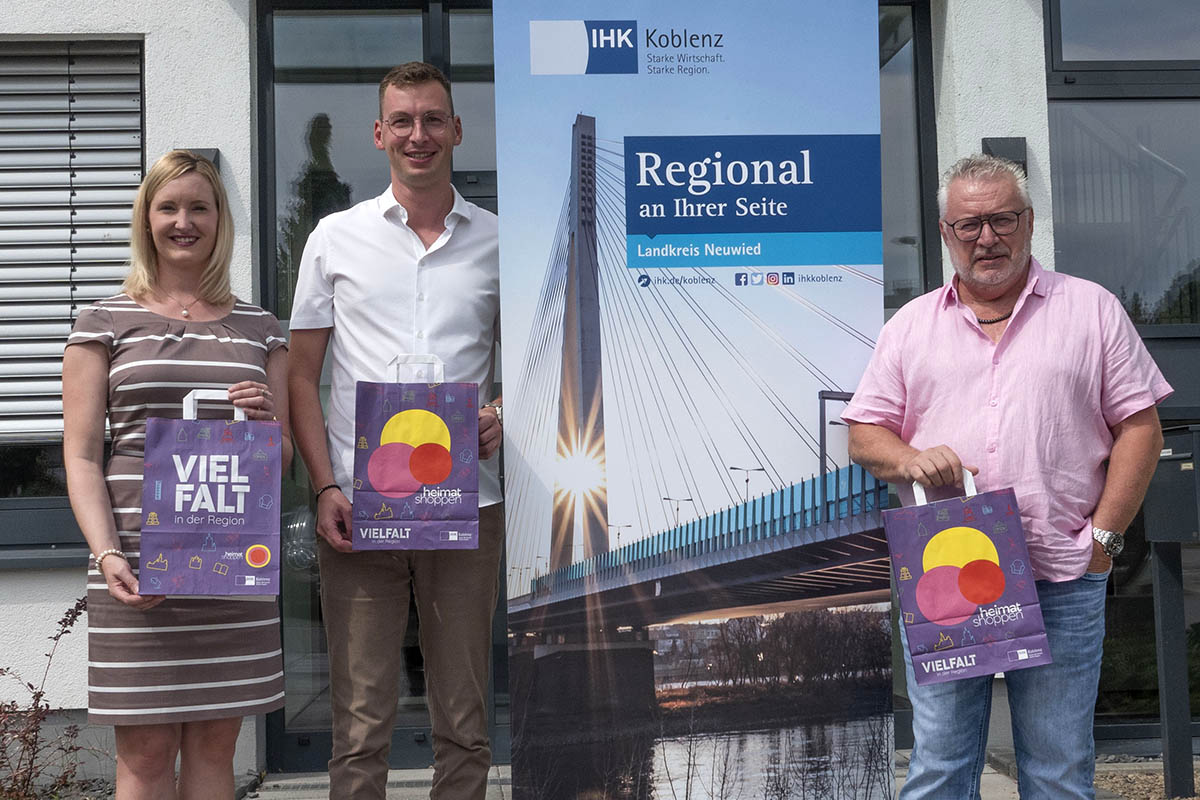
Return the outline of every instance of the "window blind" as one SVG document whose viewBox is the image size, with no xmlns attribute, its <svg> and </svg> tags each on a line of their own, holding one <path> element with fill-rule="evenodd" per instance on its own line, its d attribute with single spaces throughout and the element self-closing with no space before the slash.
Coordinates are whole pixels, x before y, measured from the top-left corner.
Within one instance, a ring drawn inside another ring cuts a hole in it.
<svg viewBox="0 0 1200 800">
<path fill-rule="evenodd" d="M 62 436 L 61 364 L 64 344 L 78 310 L 119 290 L 129 256 L 129 226 L 133 200 L 142 176 L 142 45 L 138 42 L 84 41 L 80 42 L 6 41 L 0 51 L 0 442 L 56 440 Z"/>
</svg>

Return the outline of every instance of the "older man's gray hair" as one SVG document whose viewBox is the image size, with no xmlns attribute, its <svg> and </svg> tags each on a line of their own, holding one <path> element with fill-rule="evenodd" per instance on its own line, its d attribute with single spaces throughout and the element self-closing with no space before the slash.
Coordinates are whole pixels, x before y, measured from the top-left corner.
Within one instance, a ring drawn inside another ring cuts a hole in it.
<svg viewBox="0 0 1200 800">
<path fill-rule="evenodd" d="M 1027 208 L 1032 206 L 1027 185 L 1027 179 L 1024 169 L 1017 163 L 1000 157 L 982 154 L 974 154 L 958 160 L 942 174 L 938 192 L 939 215 L 944 216 L 947 208 L 949 187 L 952 182 L 960 179 L 976 181 L 980 180 L 984 181 L 1011 178 L 1014 182 L 1021 200 Z"/>
</svg>

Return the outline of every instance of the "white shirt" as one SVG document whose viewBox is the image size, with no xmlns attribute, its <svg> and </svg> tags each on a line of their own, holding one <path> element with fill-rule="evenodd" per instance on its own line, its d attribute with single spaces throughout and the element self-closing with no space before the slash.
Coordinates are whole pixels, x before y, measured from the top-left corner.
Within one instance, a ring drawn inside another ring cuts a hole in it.
<svg viewBox="0 0 1200 800">
<path fill-rule="evenodd" d="M 495 215 L 463 199 L 457 190 L 441 236 L 427 249 L 407 223 L 408 211 L 395 199 L 390 186 L 380 195 L 322 219 L 307 241 L 299 269 L 290 325 L 291 330 L 331 328 L 332 391 L 327 414 L 327 432 L 334 479 L 352 497 L 354 450 L 355 385 L 357 381 L 394 382 L 397 376 L 391 361 L 400 354 L 434 354 L 445 364 L 445 381 L 478 383 L 481 403 L 488 401 L 494 374 L 493 354 L 499 331 L 498 223 Z M 479 506 L 501 502 L 497 456 L 479 463 Z"/>
</svg>

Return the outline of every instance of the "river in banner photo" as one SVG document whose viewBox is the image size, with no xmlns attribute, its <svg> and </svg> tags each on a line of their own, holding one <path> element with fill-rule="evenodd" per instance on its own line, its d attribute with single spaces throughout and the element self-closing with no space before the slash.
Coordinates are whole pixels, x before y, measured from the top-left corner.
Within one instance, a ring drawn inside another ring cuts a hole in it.
<svg viewBox="0 0 1200 800">
<path fill-rule="evenodd" d="M 635 658 L 621 660 L 616 681 L 601 673 L 596 657 L 563 661 L 585 691 L 553 697 L 551 671 L 541 666 L 525 686 L 530 692 L 513 707 L 531 710 L 514 720 L 512 796 L 517 800 L 882 800 L 894 794 L 893 763 L 892 681 L 886 611 L 860 609 L 793 613 L 648 628 L 644 644 L 652 650 L 653 686 L 639 692 Z M 518 673 L 529 673 L 530 659 L 509 660 Z M 585 694 L 601 685 L 610 687 L 606 692 Z"/>
<path fill-rule="evenodd" d="M 881 800 L 893 796 L 892 723 L 890 714 L 870 718 L 790 727 L 666 737 L 638 737 L 554 748 L 553 757 L 539 757 L 540 765 L 527 770 L 514 769 L 514 800 L 599 800 L 603 798 L 641 800 L 802 800 L 825 798 L 844 800 Z M 529 780 L 517 782 L 519 773 Z"/>
</svg>

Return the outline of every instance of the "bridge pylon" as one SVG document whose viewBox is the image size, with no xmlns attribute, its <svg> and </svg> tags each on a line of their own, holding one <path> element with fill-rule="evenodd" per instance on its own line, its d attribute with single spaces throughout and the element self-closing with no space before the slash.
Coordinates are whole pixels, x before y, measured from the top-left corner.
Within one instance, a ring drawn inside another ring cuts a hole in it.
<svg viewBox="0 0 1200 800">
<path fill-rule="evenodd" d="M 600 327 L 596 203 L 596 155 L 595 118 L 580 114 L 572 127 L 572 186 L 570 202 L 559 415 L 556 480 L 554 490 L 550 570 L 566 566 L 574 562 L 577 537 L 585 559 L 608 551 L 608 517 Z"/>
</svg>

